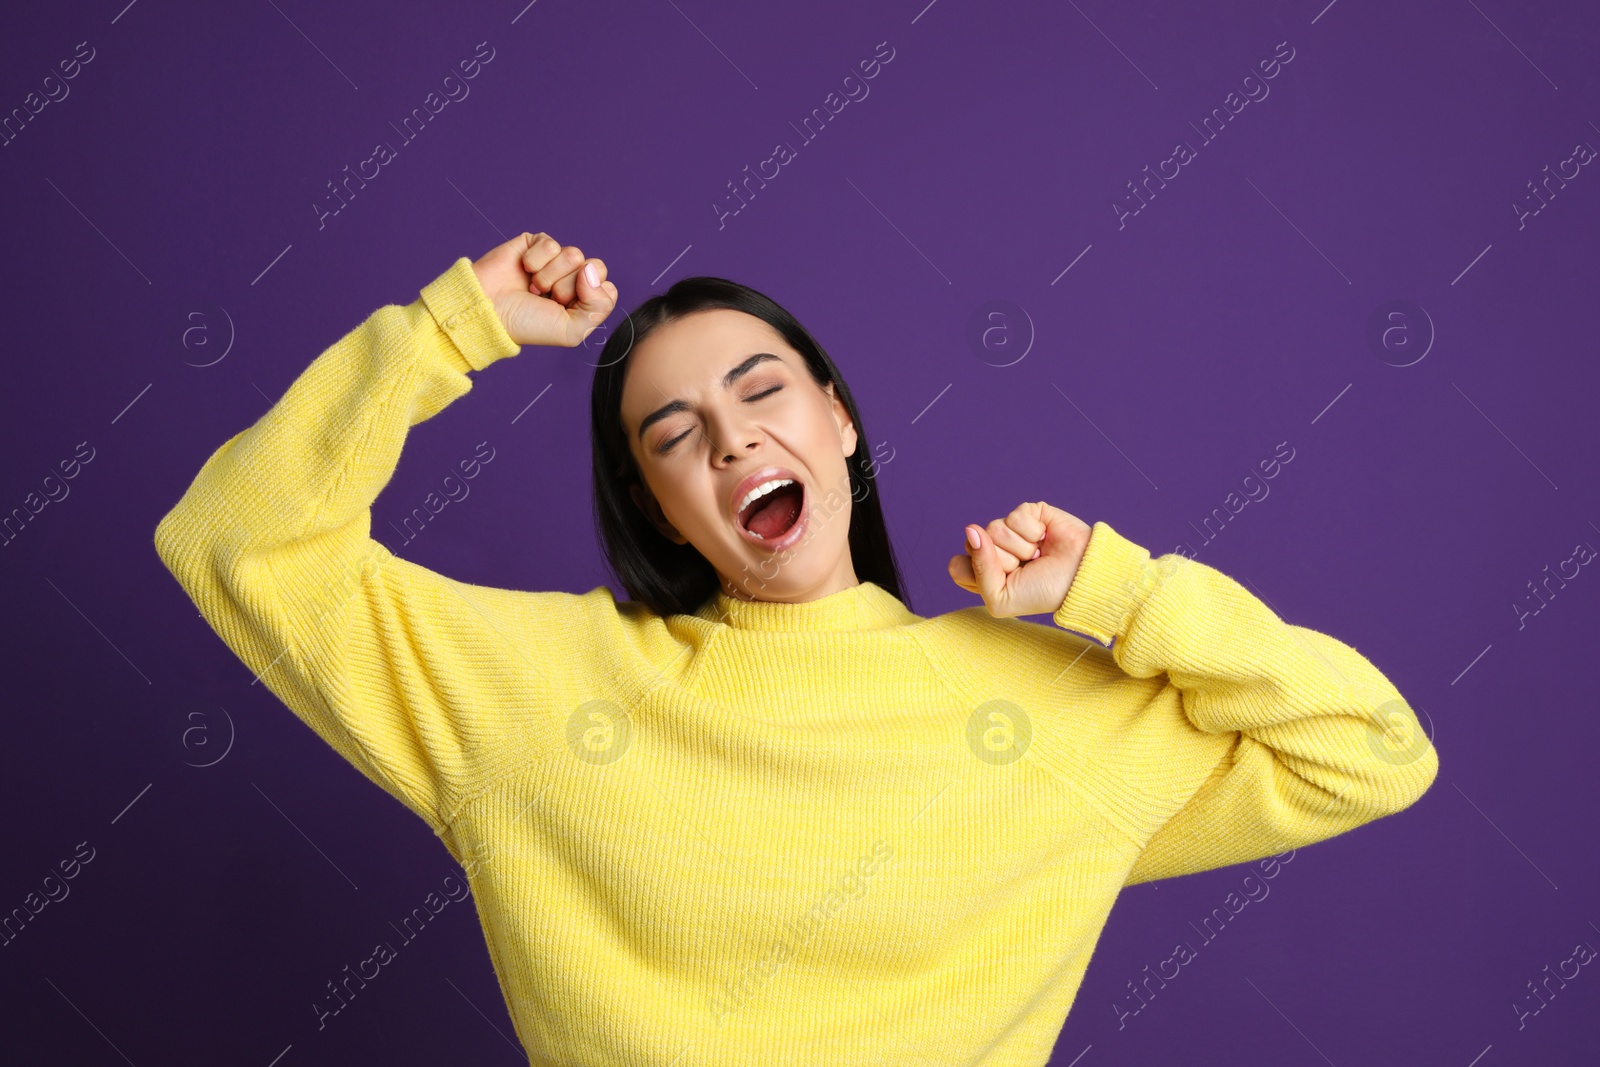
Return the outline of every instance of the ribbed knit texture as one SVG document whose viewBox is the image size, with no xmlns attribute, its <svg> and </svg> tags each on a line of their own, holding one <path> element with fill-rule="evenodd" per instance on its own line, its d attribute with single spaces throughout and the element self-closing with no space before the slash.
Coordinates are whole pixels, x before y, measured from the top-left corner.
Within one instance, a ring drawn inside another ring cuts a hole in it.
<svg viewBox="0 0 1600 1067">
<path fill-rule="evenodd" d="M 583 594 L 496 589 L 458 582 L 395 556 L 370 537 L 370 506 L 394 473 L 408 430 L 470 391 L 473 373 L 518 352 L 463 256 L 407 305 L 384 305 L 318 357 L 264 416 L 217 448 L 154 534 L 157 553 L 231 651 L 331 747 L 423 819 L 468 869 L 488 947 L 530 1064 L 668 1067 L 1043 1065 L 1049 1057 L 1111 906 L 1124 885 L 1285 853 L 1407 807 L 1436 777 L 1438 756 L 1396 689 L 1366 658 L 1333 637 L 1285 623 L 1237 582 L 1201 562 L 1151 554 L 1100 521 L 1054 624 L 993 618 L 981 605 L 925 619 L 870 582 L 800 605 L 712 598 L 696 614 L 661 617 L 601 586 Z"/>
</svg>

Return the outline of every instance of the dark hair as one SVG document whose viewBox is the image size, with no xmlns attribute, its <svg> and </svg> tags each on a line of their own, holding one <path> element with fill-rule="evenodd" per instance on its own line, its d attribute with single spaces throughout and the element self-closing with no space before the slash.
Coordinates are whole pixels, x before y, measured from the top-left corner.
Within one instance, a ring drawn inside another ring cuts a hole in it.
<svg viewBox="0 0 1600 1067">
<path fill-rule="evenodd" d="M 848 465 L 852 503 L 848 542 L 858 580 L 871 581 L 905 603 L 898 566 L 886 529 L 880 503 L 870 484 L 876 469 L 862 457 L 868 438 L 852 394 L 828 354 L 788 311 L 760 292 L 732 281 L 708 275 L 677 280 L 666 292 L 649 297 L 608 334 L 595 375 L 591 395 L 591 433 L 595 521 L 607 562 L 629 597 L 660 615 L 691 614 L 722 588 L 714 566 L 691 544 L 680 545 L 666 538 L 632 500 L 629 486 L 644 483 L 629 447 L 621 420 L 621 398 L 631 352 L 659 327 L 699 311 L 720 308 L 744 312 L 770 325 L 802 358 L 820 389 L 832 382 L 855 427 L 859 449 Z"/>
</svg>

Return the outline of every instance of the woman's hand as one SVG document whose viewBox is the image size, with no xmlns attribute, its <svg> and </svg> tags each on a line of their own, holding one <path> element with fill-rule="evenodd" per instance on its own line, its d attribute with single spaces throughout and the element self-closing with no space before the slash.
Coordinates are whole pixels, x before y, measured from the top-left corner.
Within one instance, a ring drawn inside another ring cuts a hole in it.
<svg viewBox="0 0 1600 1067">
<path fill-rule="evenodd" d="M 520 345 L 577 346 L 610 314 L 618 300 L 617 287 L 605 280 L 606 268 L 601 259 L 586 259 L 575 246 L 563 246 L 542 231 L 537 234 L 524 233 L 490 250 L 471 265 L 510 337 Z"/>
<path fill-rule="evenodd" d="M 1064 601 L 1085 552 L 1093 528 L 1079 518 L 1043 502 L 1021 504 L 1003 519 L 992 520 L 985 531 L 976 525 L 967 527 L 966 554 L 952 557 L 948 571 L 958 586 L 980 595 L 993 617 L 1009 617 L 1054 613 Z"/>
</svg>

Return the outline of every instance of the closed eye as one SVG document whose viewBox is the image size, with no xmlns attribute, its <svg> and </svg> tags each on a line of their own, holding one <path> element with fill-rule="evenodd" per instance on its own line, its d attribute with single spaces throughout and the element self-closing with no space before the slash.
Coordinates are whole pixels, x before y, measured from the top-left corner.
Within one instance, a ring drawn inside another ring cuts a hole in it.
<svg viewBox="0 0 1600 1067">
<path fill-rule="evenodd" d="M 664 443 L 656 449 L 657 453 L 664 455 L 693 432 L 692 428 Z M 778 384 L 748 397 L 744 398 L 745 402 L 751 402 L 765 398 L 783 389 L 784 385 Z"/>
</svg>

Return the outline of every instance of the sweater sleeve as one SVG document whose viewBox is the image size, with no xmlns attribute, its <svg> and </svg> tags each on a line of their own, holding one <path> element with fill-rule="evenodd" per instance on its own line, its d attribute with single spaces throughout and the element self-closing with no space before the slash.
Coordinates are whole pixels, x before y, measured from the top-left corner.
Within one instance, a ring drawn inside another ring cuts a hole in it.
<svg viewBox="0 0 1600 1067">
<path fill-rule="evenodd" d="M 1125 881 L 1129 884 L 1211 869 L 1290 851 L 1403 809 L 1418 800 L 1437 776 L 1438 756 L 1407 703 L 1385 676 L 1353 648 L 1315 630 L 1287 624 L 1239 583 L 1205 564 L 1175 553 L 1152 560 L 1148 551 L 1096 521 L 1078 573 L 1053 621 L 1110 647 L 1117 666 L 1133 679 L 1164 679 L 1166 684 L 1138 708 L 1120 736 L 1135 739 L 1103 767 L 1106 788 L 1130 790 L 1159 817 Z"/>
<path fill-rule="evenodd" d="M 407 305 L 384 305 L 317 357 L 263 417 L 219 446 L 154 532 L 157 553 L 220 637 L 258 679 L 343 757 L 441 833 L 483 769 L 482 753 L 515 756 L 513 712 L 506 710 L 507 694 L 527 692 L 528 670 L 546 670 L 559 656 L 565 636 L 556 622 L 568 593 L 515 593 L 458 583 L 395 556 L 369 536 L 372 502 L 394 474 L 408 428 L 431 417 L 472 388 L 468 374 L 518 352 L 466 259 L 462 256 Z M 523 620 L 524 633 L 507 633 L 512 619 Z"/>
</svg>

